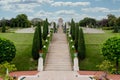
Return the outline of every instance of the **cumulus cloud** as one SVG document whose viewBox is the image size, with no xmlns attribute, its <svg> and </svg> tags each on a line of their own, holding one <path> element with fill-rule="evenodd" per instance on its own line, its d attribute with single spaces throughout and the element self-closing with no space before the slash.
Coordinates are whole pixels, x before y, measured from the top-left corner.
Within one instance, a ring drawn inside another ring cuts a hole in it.
<svg viewBox="0 0 120 80">
<path fill-rule="evenodd" d="M 120 9 L 113 10 L 108 8 L 100 7 L 95 7 L 91 8 L 92 7 L 88 8 L 82 8 L 81 10 L 85 12 L 97 12 L 110 13 L 116 13 L 120 12 Z"/>
<path fill-rule="evenodd" d="M 57 7 L 62 6 L 86 6 L 90 5 L 90 2 L 55 2 L 50 5 Z"/>
<path fill-rule="evenodd" d="M 53 21 L 57 22 L 60 17 L 61 19 L 61 16 L 64 20 L 65 21 L 70 21 L 72 18 L 76 21 L 78 21 L 82 19 L 86 16 L 90 17 L 86 14 L 80 14 L 76 12 L 73 10 L 60 10 L 53 12 L 51 12 L 42 10 L 38 12 L 33 15 L 34 17 L 38 17 L 43 19 L 47 18 L 50 20 L 48 21 Z"/>
<path fill-rule="evenodd" d="M 107 8 L 101 7 L 92 7 L 94 8 L 91 7 L 89 8 L 82 8 L 81 10 L 85 12 L 109 12 L 111 11 Z"/>
<path fill-rule="evenodd" d="M 14 10 L 16 12 L 34 12 L 34 8 L 37 8 L 35 7 L 42 5 L 40 4 L 48 3 L 49 4 L 53 2 L 53 0 L 0 0 L 0 9 L 5 10 L 3 11 L 8 11 L 12 10 L 10 11 Z"/>
<path fill-rule="evenodd" d="M 56 14 L 61 15 L 74 15 L 75 13 L 75 11 L 73 10 L 62 10 L 55 12 Z"/>
</svg>

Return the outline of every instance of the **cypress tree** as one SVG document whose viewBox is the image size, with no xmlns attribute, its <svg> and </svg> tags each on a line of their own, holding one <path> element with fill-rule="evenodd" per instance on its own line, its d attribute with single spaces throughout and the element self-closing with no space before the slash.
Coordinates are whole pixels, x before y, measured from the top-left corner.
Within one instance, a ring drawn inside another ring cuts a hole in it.
<svg viewBox="0 0 120 80">
<path fill-rule="evenodd" d="M 82 60 L 85 58 L 86 54 L 85 44 L 83 31 L 81 27 L 79 30 L 78 41 L 78 53 L 79 63 L 81 59 Z"/>
<path fill-rule="evenodd" d="M 46 29 L 46 38 L 48 34 L 49 32 L 49 28 L 48 27 L 49 25 L 47 17 L 46 19 L 46 26 L 47 24 Z"/>
<path fill-rule="evenodd" d="M 41 23 L 39 22 L 37 26 L 38 26 L 39 36 L 40 49 L 41 51 L 43 46 L 42 43 L 42 36 L 41 27 Z"/>
<path fill-rule="evenodd" d="M 39 58 L 39 54 L 40 44 L 39 46 L 40 42 L 39 39 L 40 41 L 39 36 L 39 34 L 38 27 L 36 27 L 33 40 L 32 51 L 32 56 L 34 60 L 37 60 Z"/>
<path fill-rule="evenodd" d="M 47 19 L 46 19 L 43 24 L 43 39 L 46 40 L 48 33 L 48 23 Z"/>
<path fill-rule="evenodd" d="M 75 40 L 75 23 L 73 19 L 71 21 L 71 31 L 70 32 L 73 40 Z"/>
<path fill-rule="evenodd" d="M 3 21 L 2 24 L 2 33 L 5 33 L 6 31 L 6 26 L 5 28 L 6 24 L 5 26 L 5 21 Z"/>
<path fill-rule="evenodd" d="M 80 25 L 76 24 L 75 29 L 75 48 L 77 52 L 78 50 L 78 36 L 79 30 L 79 26 Z"/>
</svg>

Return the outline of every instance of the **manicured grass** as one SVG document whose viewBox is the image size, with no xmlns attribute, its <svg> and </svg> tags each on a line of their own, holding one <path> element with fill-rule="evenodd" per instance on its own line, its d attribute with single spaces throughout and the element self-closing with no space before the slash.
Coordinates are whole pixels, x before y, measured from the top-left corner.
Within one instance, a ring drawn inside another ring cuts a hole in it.
<svg viewBox="0 0 120 80">
<path fill-rule="evenodd" d="M 102 55 L 100 54 L 101 52 L 101 48 L 103 43 L 109 38 L 115 36 L 120 36 L 120 33 L 110 33 L 108 30 L 107 33 L 101 34 L 85 34 L 85 38 L 86 48 L 86 60 L 85 58 L 82 62 L 81 60 L 80 67 L 80 69 L 83 70 L 97 70 L 99 69 L 95 66 L 99 64 L 104 60 L 102 59 L 104 59 Z"/>
<path fill-rule="evenodd" d="M 28 33 L 0 33 L 0 37 L 8 39 L 14 42 L 15 45 L 17 50 L 16 57 L 13 59 L 12 64 L 13 62 L 16 66 L 18 70 L 35 70 L 37 67 L 37 61 L 32 60 L 31 51 L 32 46 L 33 34 L 31 33 L 32 34 Z M 109 37 L 116 36 L 120 36 L 120 33 L 110 33 L 110 31 L 106 31 L 106 33 L 102 34 L 85 34 L 86 50 L 86 59 L 82 61 L 81 61 L 80 65 L 80 69 L 83 70 L 99 70 L 96 67 L 96 65 L 100 64 L 102 62 L 103 58 L 103 56 L 99 53 L 101 53 L 101 49 L 103 42 L 105 42 Z"/>
<path fill-rule="evenodd" d="M 12 43 L 13 41 L 15 45 L 17 50 L 16 55 L 12 62 L 13 63 L 16 65 L 18 71 L 19 70 L 32 70 L 36 69 L 37 63 L 37 61 L 32 60 L 31 51 L 32 46 L 33 34 L 27 33 L 0 33 L 0 37 L 8 39 L 12 41 Z"/>
</svg>

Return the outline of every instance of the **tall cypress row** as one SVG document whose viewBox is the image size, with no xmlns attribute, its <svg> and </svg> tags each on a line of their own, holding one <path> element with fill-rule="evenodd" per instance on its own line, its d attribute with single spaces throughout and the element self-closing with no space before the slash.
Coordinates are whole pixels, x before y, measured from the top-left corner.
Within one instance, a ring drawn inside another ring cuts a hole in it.
<svg viewBox="0 0 120 80">
<path fill-rule="evenodd" d="M 41 51 L 43 46 L 42 43 L 42 36 L 41 27 L 41 23 L 39 22 L 37 26 L 38 26 L 39 36 L 40 49 Z"/>
<path fill-rule="evenodd" d="M 80 25 L 76 24 L 75 29 L 75 48 L 77 52 L 78 50 L 78 36 L 79 30 L 79 26 Z"/>
<path fill-rule="evenodd" d="M 48 33 L 48 23 L 47 19 L 46 19 L 43 24 L 43 39 L 46 40 Z"/>
<path fill-rule="evenodd" d="M 47 24 L 46 28 L 47 32 L 46 30 L 46 38 L 49 32 L 49 28 L 48 27 L 49 25 L 47 17 L 46 19 L 46 26 Z"/>
<path fill-rule="evenodd" d="M 84 36 L 82 28 L 79 29 L 78 42 L 78 53 L 79 63 L 81 59 L 82 61 L 86 56 L 86 50 L 85 45 Z"/>
<path fill-rule="evenodd" d="M 40 44 L 39 46 L 40 42 L 39 40 L 40 40 L 39 36 L 39 32 L 38 27 L 36 27 L 33 40 L 32 51 L 32 56 L 34 60 L 37 60 L 39 58 L 39 54 Z"/>
<path fill-rule="evenodd" d="M 70 32 L 73 40 L 75 40 L 75 23 L 73 19 L 71 21 L 71 31 Z"/>
</svg>

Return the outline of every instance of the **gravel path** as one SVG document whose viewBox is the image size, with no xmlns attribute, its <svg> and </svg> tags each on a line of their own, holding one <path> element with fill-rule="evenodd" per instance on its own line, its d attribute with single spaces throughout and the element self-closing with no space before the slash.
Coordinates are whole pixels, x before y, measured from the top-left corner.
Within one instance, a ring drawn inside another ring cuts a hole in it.
<svg viewBox="0 0 120 80">
<path fill-rule="evenodd" d="M 83 28 L 83 32 L 86 33 L 104 33 L 104 31 L 100 29 L 90 28 Z M 34 31 L 34 28 L 23 28 L 25 29 L 20 29 L 14 32 L 17 33 L 34 33 L 35 29 Z"/>
<path fill-rule="evenodd" d="M 86 33 L 104 33 L 104 31 L 100 29 L 90 28 L 83 28 L 83 32 Z"/>
<path fill-rule="evenodd" d="M 34 28 L 23 28 L 25 29 L 20 29 L 14 32 L 17 33 L 34 33 L 35 29 L 34 31 Z"/>
</svg>

